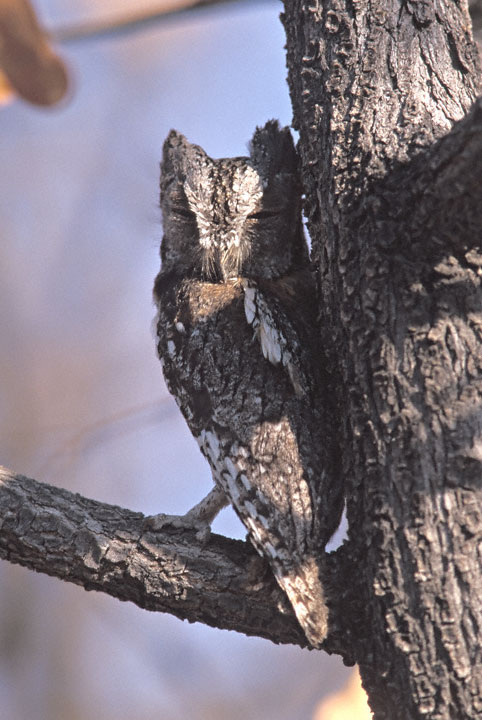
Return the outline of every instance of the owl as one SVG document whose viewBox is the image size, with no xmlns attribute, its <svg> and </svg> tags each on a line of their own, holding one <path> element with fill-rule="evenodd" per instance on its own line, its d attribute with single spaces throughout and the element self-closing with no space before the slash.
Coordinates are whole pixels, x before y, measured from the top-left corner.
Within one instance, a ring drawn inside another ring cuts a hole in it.
<svg viewBox="0 0 482 720">
<path fill-rule="evenodd" d="M 324 546 L 340 522 L 342 491 L 329 482 L 325 469 L 336 462 L 336 451 L 322 433 L 321 413 L 328 413 L 332 401 L 317 323 L 317 293 L 302 225 L 301 198 L 297 156 L 289 129 L 271 121 L 256 130 L 249 146 L 250 157 L 213 159 L 178 132 L 172 130 L 164 143 L 161 176 L 161 203 L 164 233 L 161 246 L 161 269 L 155 281 L 154 298 L 158 308 L 157 327 L 158 349 L 165 380 L 212 470 L 214 488 L 204 500 L 182 517 L 161 515 L 149 518 L 154 530 L 167 524 L 195 528 L 200 538 L 207 539 L 211 520 L 229 502 L 243 523 L 256 550 L 268 560 L 277 581 L 286 594 L 311 646 L 319 648 L 327 632 L 327 612 L 319 565 Z"/>
</svg>

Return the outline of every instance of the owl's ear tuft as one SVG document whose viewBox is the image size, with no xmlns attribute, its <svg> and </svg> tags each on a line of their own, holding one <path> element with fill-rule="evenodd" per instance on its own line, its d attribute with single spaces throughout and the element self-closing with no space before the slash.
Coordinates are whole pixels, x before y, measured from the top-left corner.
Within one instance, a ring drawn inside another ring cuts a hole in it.
<svg viewBox="0 0 482 720">
<path fill-rule="evenodd" d="M 268 180 L 277 174 L 297 174 L 298 168 L 298 157 L 289 127 L 280 128 L 278 120 L 270 120 L 262 127 L 257 127 L 249 146 L 250 156 L 258 170 Z"/>
<path fill-rule="evenodd" d="M 175 179 L 184 181 L 187 167 L 191 167 L 197 163 L 205 161 L 207 156 L 202 148 L 189 142 L 184 135 L 175 130 L 171 130 L 166 139 L 163 146 L 163 159 L 161 165 L 161 189 Z"/>
</svg>

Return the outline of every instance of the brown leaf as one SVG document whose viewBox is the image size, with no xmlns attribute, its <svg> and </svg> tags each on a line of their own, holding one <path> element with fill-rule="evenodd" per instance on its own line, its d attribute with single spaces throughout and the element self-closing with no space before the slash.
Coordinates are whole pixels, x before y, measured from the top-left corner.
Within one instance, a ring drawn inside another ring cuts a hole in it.
<svg viewBox="0 0 482 720">
<path fill-rule="evenodd" d="M 0 69 L 0 106 L 6 105 L 11 101 L 14 96 L 14 92 L 12 87 L 9 82 L 5 74 Z"/>
<path fill-rule="evenodd" d="M 50 47 L 46 35 L 41 29 L 31 6 L 28 0 L 0 0 L 0 67 L 15 91 L 27 101 L 40 105 L 50 105 L 60 100 L 65 94 L 67 87 L 67 74 L 64 65 Z"/>
<path fill-rule="evenodd" d="M 341 690 L 331 695 L 322 702 L 318 707 L 315 713 L 313 720 L 371 720 L 372 714 L 367 703 L 367 698 L 365 692 L 362 687 L 358 670 L 354 670 L 349 680 Z"/>
</svg>

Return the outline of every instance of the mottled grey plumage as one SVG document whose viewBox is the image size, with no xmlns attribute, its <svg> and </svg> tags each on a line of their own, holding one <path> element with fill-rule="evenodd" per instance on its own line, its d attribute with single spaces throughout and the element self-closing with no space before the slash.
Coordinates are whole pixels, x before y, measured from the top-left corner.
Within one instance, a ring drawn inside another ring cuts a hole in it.
<svg viewBox="0 0 482 720">
<path fill-rule="evenodd" d="M 202 528 L 229 499 L 245 526 L 254 545 L 269 561 L 280 586 L 285 590 L 310 643 L 318 648 L 327 632 L 327 614 L 317 559 L 340 520 L 342 490 L 328 485 L 323 468 L 335 458 L 320 432 L 320 409 L 327 406 L 322 357 L 316 326 L 316 295 L 301 219 L 301 204 L 296 154 L 289 130 L 272 121 L 257 129 L 250 145 L 250 157 L 214 160 L 173 130 L 164 144 L 161 189 L 164 235 L 161 248 L 162 268 L 155 282 L 154 295 L 158 308 L 158 349 L 166 381 L 211 467 L 216 489 L 181 521 Z M 153 526 L 173 521 L 167 516 L 154 516 Z"/>
</svg>

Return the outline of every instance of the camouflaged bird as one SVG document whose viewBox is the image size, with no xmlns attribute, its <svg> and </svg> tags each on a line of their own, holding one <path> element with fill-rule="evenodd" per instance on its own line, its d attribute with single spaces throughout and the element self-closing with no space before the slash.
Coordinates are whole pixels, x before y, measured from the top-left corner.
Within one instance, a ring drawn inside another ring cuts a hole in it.
<svg viewBox="0 0 482 720">
<path fill-rule="evenodd" d="M 161 201 L 164 234 L 161 247 L 162 268 L 155 281 L 154 296 L 158 309 L 158 350 L 166 381 L 213 472 L 214 490 L 184 517 L 157 515 L 148 520 L 155 529 L 167 524 L 197 528 L 199 537 L 207 538 L 213 517 L 229 502 L 233 505 L 257 551 L 268 560 L 278 582 L 287 595 L 310 644 L 318 648 L 327 634 L 327 612 L 318 562 L 327 541 L 339 524 L 343 500 L 341 488 L 330 485 L 324 468 L 334 463 L 335 451 L 322 435 L 321 411 L 330 404 L 317 321 L 317 295 L 301 220 L 301 192 L 297 168 L 297 156 L 289 130 L 272 121 L 256 131 L 250 145 L 250 156 L 216 160 L 172 130 L 164 144 L 161 180 Z"/>
</svg>

